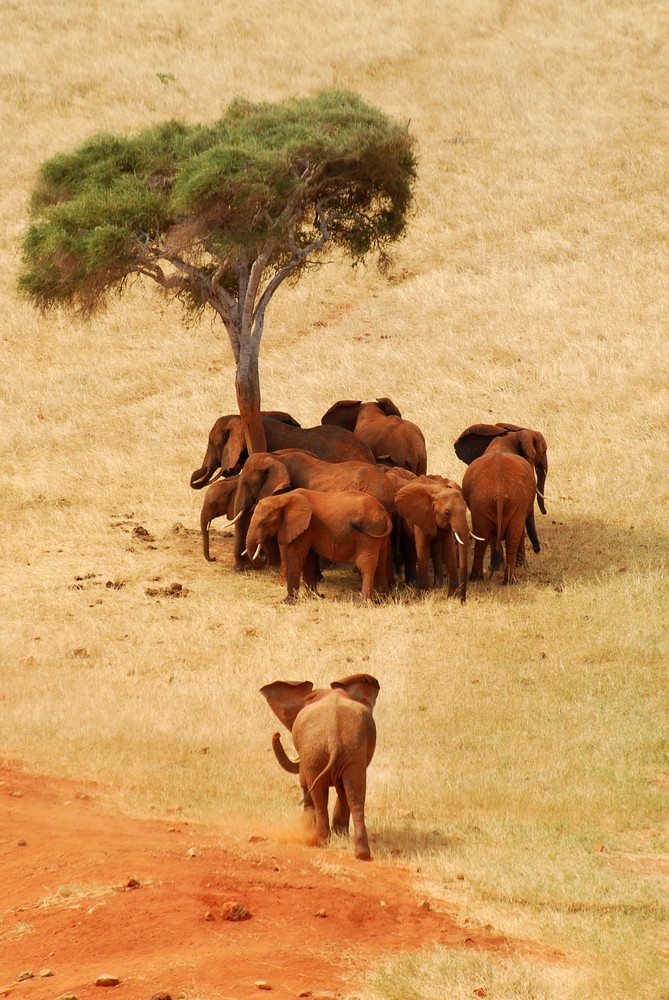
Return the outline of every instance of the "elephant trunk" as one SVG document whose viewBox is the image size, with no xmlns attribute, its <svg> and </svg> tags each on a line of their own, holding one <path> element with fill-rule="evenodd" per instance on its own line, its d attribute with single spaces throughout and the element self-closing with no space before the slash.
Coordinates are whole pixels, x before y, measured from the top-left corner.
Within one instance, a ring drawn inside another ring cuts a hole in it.
<svg viewBox="0 0 669 1000">
<path fill-rule="evenodd" d="M 547 465 L 536 465 L 537 485 L 537 503 L 542 514 L 546 514 L 546 510 L 544 497 L 545 489 L 545 483 L 547 472 Z"/>
<path fill-rule="evenodd" d="M 456 540 L 456 548 L 458 560 L 459 574 L 459 580 L 458 593 L 462 603 L 466 603 L 468 572 L 468 563 L 469 541 L 470 533 L 465 511 L 451 522 L 451 526 Z"/>
<path fill-rule="evenodd" d="M 220 465 L 216 460 L 216 462 L 203 465 L 200 469 L 194 471 L 191 476 L 190 481 L 190 487 L 197 490 L 209 485 L 221 476 Z"/>
<path fill-rule="evenodd" d="M 203 506 L 200 519 L 203 551 L 204 556 L 207 561 L 216 561 L 215 558 L 210 556 L 209 539 L 208 529 L 211 521 L 210 510 L 205 506 Z"/>
<path fill-rule="evenodd" d="M 290 773 L 296 774 L 299 773 L 299 759 L 295 761 L 288 757 L 281 743 L 281 737 L 279 732 L 275 732 L 272 737 L 272 747 L 278 761 L 282 768 Z"/>
</svg>

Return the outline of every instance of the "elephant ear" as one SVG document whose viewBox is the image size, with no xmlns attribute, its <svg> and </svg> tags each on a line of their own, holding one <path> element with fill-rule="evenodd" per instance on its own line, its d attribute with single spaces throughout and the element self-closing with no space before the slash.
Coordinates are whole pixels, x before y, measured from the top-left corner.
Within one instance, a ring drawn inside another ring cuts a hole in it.
<svg viewBox="0 0 669 1000">
<path fill-rule="evenodd" d="M 228 472 L 236 468 L 246 450 L 246 442 L 242 425 L 241 417 L 237 416 L 231 416 L 228 422 L 228 434 L 222 445 L 220 461 L 221 469 L 223 473 Z"/>
<path fill-rule="evenodd" d="M 285 423 L 300 428 L 301 424 L 290 414 L 284 411 L 262 411 L 262 417 L 268 417 L 278 422 Z"/>
<path fill-rule="evenodd" d="M 371 711 L 374 707 L 380 688 L 378 680 L 370 674 L 353 674 L 337 681 L 332 682 L 330 686 L 334 689 L 342 689 L 347 693 L 350 698 L 367 706 Z"/>
<path fill-rule="evenodd" d="M 505 435 L 509 428 L 503 425 L 481 424 L 475 424 L 464 430 L 454 443 L 454 449 L 458 457 L 468 465 L 477 458 L 483 455 L 492 440 L 496 437 Z"/>
<path fill-rule="evenodd" d="M 416 479 L 415 474 L 407 470 L 397 466 L 381 466 L 381 468 L 392 485 L 393 490 L 395 494 L 406 485 Z"/>
<path fill-rule="evenodd" d="M 381 410 L 388 416 L 392 416 L 393 415 L 401 418 L 402 414 L 394 402 L 389 397 L 377 397 L 376 401 Z"/>
<path fill-rule="evenodd" d="M 259 498 L 267 497 L 284 491 L 290 487 L 291 483 L 289 474 L 285 464 L 271 453 L 265 453 L 259 456 L 254 454 L 250 460 L 254 461 L 257 469 L 263 473 L 261 485 L 258 494 Z"/>
<path fill-rule="evenodd" d="M 331 406 L 321 419 L 321 425 L 336 425 L 353 432 L 356 424 L 360 407 L 362 404 L 362 400 L 340 400 Z"/>
<path fill-rule="evenodd" d="M 455 481 L 437 474 L 431 474 L 418 477 L 418 482 L 426 483 L 457 490 L 462 492 L 461 486 Z"/>
<path fill-rule="evenodd" d="M 303 491 L 298 490 L 286 495 L 281 522 L 277 535 L 279 545 L 288 545 L 309 528 L 313 511 L 310 501 L 304 496 Z"/>
<path fill-rule="evenodd" d="M 437 536 L 437 525 L 433 510 L 433 493 L 438 484 L 422 482 L 410 483 L 397 492 L 395 498 L 396 507 L 400 514 L 407 520 L 418 527 L 426 536 Z"/>
<path fill-rule="evenodd" d="M 309 681 L 297 682 L 276 681 L 262 687 L 259 692 L 264 696 L 274 713 L 287 728 L 292 732 L 293 725 L 297 716 L 307 702 L 309 696 L 313 689 L 313 683 Z"/>
<path fill-rule="evenodd" d="M 497 422 L 496 426 L 508 431 L 519 431 L 525 429 L 517 425 L 511 423 L 501 422 Z"/>
</svg>

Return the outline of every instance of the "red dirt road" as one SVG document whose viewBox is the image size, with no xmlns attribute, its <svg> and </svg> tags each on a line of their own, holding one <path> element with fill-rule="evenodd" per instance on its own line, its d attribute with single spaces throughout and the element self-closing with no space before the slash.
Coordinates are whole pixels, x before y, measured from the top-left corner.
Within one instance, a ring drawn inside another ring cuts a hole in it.
<svg viewBox="0 0 669 1000">
<path fill-rule="evenodd" d="M 367 864 L 307 846 L 235 839 L 177 820 L 146 820 L 107 812 L 99 788 L 25 773 L 0 764 L 0 996 L 18 1000 L 53 1000 L 69 993 L 81 1000 L 147 1000 L 159 996 L 236 1000 L 266 995 L 255 983 L 266 980 L 277 1000 L 327 992 L 353 994 L 364 969 L 384 952 L 411 950 L 436 942 L 452 947 L 470 947 L 550 957 L 540 945 L 508 940 L 456 922 L 454 906 L 451 914 L 424 909 L 408 870 L 375 862 Z M 223 919 L 223 907 L 227 902 L 241 903 L 252 915 L 241 922 Z M 102 974 L 119 977 L 119 986 L 95 986 Z"/>
</svg>

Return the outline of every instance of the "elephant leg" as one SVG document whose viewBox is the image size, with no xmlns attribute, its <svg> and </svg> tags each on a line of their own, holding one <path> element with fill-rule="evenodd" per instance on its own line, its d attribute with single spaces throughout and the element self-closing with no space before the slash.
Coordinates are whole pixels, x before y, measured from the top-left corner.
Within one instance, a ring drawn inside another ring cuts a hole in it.
<svg viewBox="0 0 669 1000">
<path fill-rule="evenodd" d="M 343 782 L 340 781 L 335 784 L 337 798 L 333 812 L 332 830 L 336 835 L 348 836 L 349 830 L 350 810 Z"/>
<path fill-rule="evenodd" d="M 318 568 L 318 555 L 311 549 L 307 552 L 302 569 L 302 576 L 306 589 L 313 594 L 317 595 Z"/>
<path fill-rule="evenodd" d="M 352 775 L 348 774 L 344 776 L 343 783 L 350 809 L 353 825 L 354 849 L 355 857 L 360 860 L 371 860 L 372 856 L 370 850 L 364 815 L 364 807 L 366 791 L 366 773 L 364 769 L 361 774 Z"/>
<path fill-rule="evenodd" d="M 283 603 L 292 604 L 296 602 L 299 589 L 304 559 L 307 554 L 302 552 L 302 548 L 297 543 L 290 543 L 284 547 L 285 569 L 285 573 L 287 589 L 287 595 Z"/>
<path fill-rule="evenodd" d="M 329 786 L 325 781 L 319 780 L 311 790 L 310 797 L 312 801 L 315 815 L 315 831 L 317 843 L 321 845 L 327 842 L 330 836 L 330 828 L 328 814 L 328 800 Z"/>
<path fill-rule="evenodd" d="M 520 527 L 512 523 L 508 526 L 506 537 L 506 561 L 504 577 L 504 584 L 510 584 L 518 582 L 515 574 L 516 566 L 517 553 L 524 529 L 521 522 Z"/>
<path fill-rule="evenodd" d="M 415 539 L 413 529 L 409 530 L 403 525 L 401 539 L 404 564 L 404 579 L 406 584 L 411 584 L 416 581 L 417 571 L 417 556 Z"/>
<path fill-rule="evenodd" d="M 484 575 L 483 572 L 483 565 L 485 554 L 490 538 L 489 529 L 482 529 L 478 524 L 477 527 L 472 527 L 473 533 L 482 537 L 484 541 L 475 540 L 474 553 L 471 571 L 469 577 L 470 581 L 482 580 Z"/>
<path fill-rule="evenodd" d="M 429 564 L 431 556 L 431 539 L 418 528 L 415 528 L 415 537 L 417 564 L 416 577 L 416 586 L 419 591 L 427 590 L 429 586 Z"/>
<path fill-rule="evenodd" d="M 521 535 L 520 541 L 518 547 L 516 557 L 516 564 L 518 567 L 526 565 L 527 559 L 525 548 L 525 531 L 523 531 Z"/>
<path fill-rule="evenodd" d="M 381 593 L 387 593 L 389 589 L 395 582 L 394 572 L 392 564 L 392 556 L 390 548 L 389 538 L 384 538 L 379 547 L 379 554 L 374 577 L 374 588 Z"/>
<path fill-rule="evenodd" d="M 431 543 L 431 554 L 434 576 L 434 587 L 442 587 L 444 582 L 443 561 L 443 539 L 438 535 L 437 539 Z"/>
<path fill-rule="evenodd" d="M 380 559 L 380 545 L 375 545 L 377 546 L 361 549 L 356 555 L 355 565 L 361 574 L 362 580 L 361 594 L 359 599 L 361 603 L 371 600 L 374 595 L 374 583 L 377 570 Z"/>
</svg>

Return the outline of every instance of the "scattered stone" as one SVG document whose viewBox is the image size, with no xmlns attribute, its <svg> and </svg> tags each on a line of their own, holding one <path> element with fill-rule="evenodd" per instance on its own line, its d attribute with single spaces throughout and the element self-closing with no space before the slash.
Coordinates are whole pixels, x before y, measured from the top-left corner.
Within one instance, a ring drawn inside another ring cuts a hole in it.
<svg viewBox="0 0 669 1000">
<path fill-rule="evenodd" d="M 106 987 L 110 987 L 119 985 L 121 981 L 119 977 L 107 974 L 103 974 L 98 976 L 95 982 L 95 986 Z"/>
<path fill-rule="evenodd" d="M 113 589 L 117 590 L 123 588 L 125 582 L 121 581 L 114 581 L 108 580 L 104 586 L 109 589 Z"/>
<path fill-rule="evenodd" d="M 420 908 L 424 910 L 429 911 L 432 909 L 430 901 L 426 899 L 425 899 L 419 904 Z"/>
<path fill-rule="evenodd" d="M 186 530 L 183 524 L 179 522 L 175 522 L 172 527 L 172 533 L 178 534 Z"/>
<path fill-rule="evenodd" d="M 56 1000 L 78 1000 L 77 994 L 71 993 L 65 993 L 56 998 Z"/>
<path fill-rule="evenodd" d="M 265 842 L 267 838 L 257 835 L 251 835 L 248 839 L 248 843 L 252 843 Z"/>
<path fill-rule="evenodd" d="M 48 968 L 44 968 L 46 969 L 42 969 L 39 973 L 40 978 L 46 978 L 54 976 L 54 971 Z"/>
<path fill-rule="evenodd" d="M 180 583 L 175 582 L 164 588 L 146 588 L 144 593 L 148 596 L 182 597 L 186 597 L 189 592 L 188 588 L 183 587 Z"/>
<path fill-rule="evenodd" d="M 226 902 L 221 908 L 221 915 L 224 919 L 232 921 L 240 921 L 250 918 L 251 915 L 243 904 L 235 902 Z"/>
<path fill-rule="evenodd" d="M 130 877 L 124 884 L 124 890 L 128 891 L 139 888 L 141 884 L 136 878 Z"/>
<path fill-rule="evenodd" d="M 201 856 L 201 852 L 198 848 L 194 847 L 192 847 L 188 849 L 187 854 L 189 857 L 197 857 Z"/>
<path fill-rule="evenodd" d="M 76 658 L 80 658 L 84 659 L 90 657 L 88 650 L 84 647 L 78 647 L 73 650 L 72 655 Z"/>
<path fill-rule="evenodd" d="M 24 970 L 19 974 L 18 979 L 19 982 L 25 981 L 34 978 L 34 972 L 30 970 Z"/>
<path fill-rule="evenodd" d="M 27 841 L 24 839 L 20 839 L 17 843 L 18 846 L 25 846 L 27 845 Z"/>
<path fill-rule="evenodd" d="M 141 538 L 152 541 L 154 540 L 146 528 L 141 525 L 136 525 L 132 532 L 132 536 L 136 538 Z"/>
<path fill-rule="evenodd" d="M 380 906 L 384 908 L 387 907 L 387 904 L 385 900 L 381 900 L 379 904 Z"/>
<path fill-rule="evenodd" d="M 328 912 L 324 909 L 319 909 L 315 914 L 317 917 L 324 918 L 328 917 Z"/>
<path fill-rule="evenodd" d="M 215 916 L 213 912 L 211 910 L 207 910 L 205 913 L 204 918 L 207 921 L 213 921 L 215 920 Z"/>
<path fill-rule="evenodd" d="M 482 987 L 473 990 L 473 995 L 480 998 L 485 998 L 488 994 L 486 989 Z"/>
<path fill-rule="evenodd" d="M 267 981 L 263 980 L 259 980 L 255 982 L 255 986 L 259 989 L 264 990 L 271 990 L 272 986 Z"/>
<path fill-rule="evenodd" d="M 24 794 L 23 791 L 17 790 L 10 792 L 11 797 L 22 798 Z"/>
<path fill-rule="evenodd" d="M 149 1000 L 172 1000 L 171 994 L 167 993 L 157 993 L 152 996 Z"/>
</svg>

